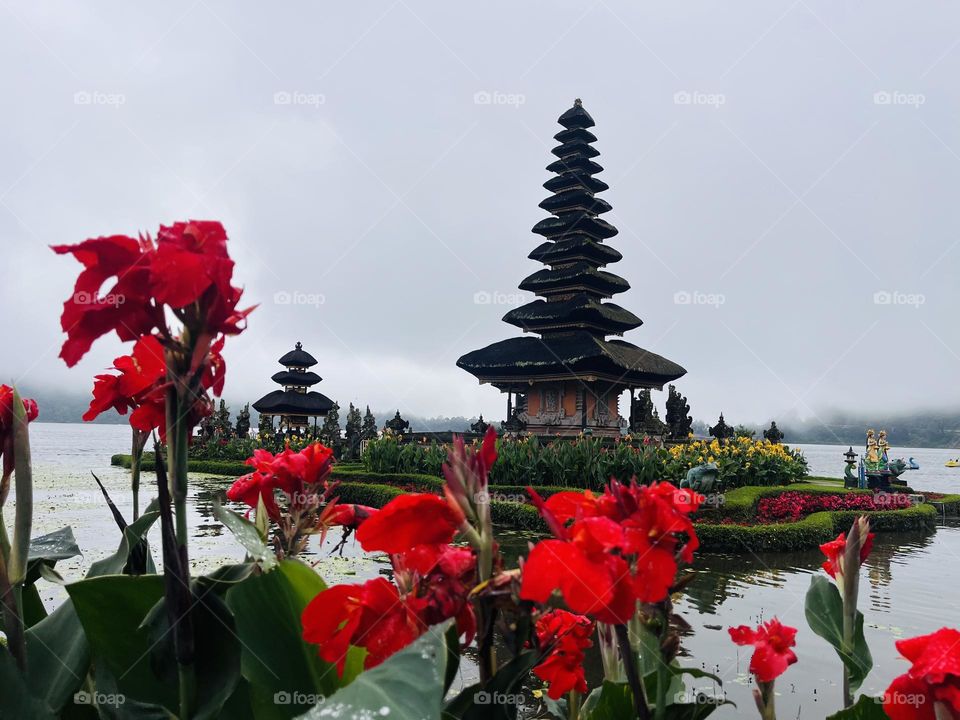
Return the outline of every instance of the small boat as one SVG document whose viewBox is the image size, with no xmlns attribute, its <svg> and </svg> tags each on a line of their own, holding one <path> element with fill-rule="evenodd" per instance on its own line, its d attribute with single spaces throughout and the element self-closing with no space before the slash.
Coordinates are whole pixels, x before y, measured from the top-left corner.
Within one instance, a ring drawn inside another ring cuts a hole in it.
<svg viewBox="0 0 960 720">
<path fill-rule="evenodd" d="M 950 459 L 952 460 L 948 460 L 945 464 L 945 467 L 949 467 L 952 468 L 956 467 L 960 467 L 960 459 Z"/>
<path fill-rule="evenodd" d="M 916 470 L 920 469 L 920 465 L 919 465 L 912 456 L 908 460 L 907 470 Z"/>
</svg>

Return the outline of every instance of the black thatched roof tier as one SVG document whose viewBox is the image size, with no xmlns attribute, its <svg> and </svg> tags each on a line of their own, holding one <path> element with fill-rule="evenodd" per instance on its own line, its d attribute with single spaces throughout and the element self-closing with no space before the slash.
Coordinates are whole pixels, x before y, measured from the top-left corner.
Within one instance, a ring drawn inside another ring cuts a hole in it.
<svg viewBox="0 0 960 720">
<path fill-rule="evenodd" d="M 552 192 L 558 192 L 569 189 L 578 188 L 583 188 L 595 193 L 603 192 L 610 187 L 603 181 L 593 177 L 588 174 L 579 173 L 567 173 L 555 176 L 551 178 L 543 184 L 544 188 Z"/>
<path fill-rule="evenodd" d="M 577 262 L 572 264 L 556 268 L 540 270 L 527 277 L 520 284 L 518 288 L 546 296 L 562 293 L 589 292 L 601 297 L 610 297 L 614 294 L 623 292 L 630 289 L 629 283 L 624 279 L 612 273 L 600 270 L 585 262 Z"/>
<path fill-rule="evenodd" d="M 269 415 L 317 416 L 325 415 L 333 408 L 333 401 L 324 395 L 317 392 L 310 392 L 304 393 L 293 391 L 276 390 L 269 393 L 252 405 L 258 412 Z"/>
<path fill-rule="evenodd" d="M 508 339 L 466 354 L 458 360 L 457 365 L 478 377 L 481 381 L 499 385 L 514 385 L 523 381 L 563 380 L 576 377 L 582 380 L 601 380 L 625 387 L 651 387 L 660 388 L 685 374 L 685 369 L 674 362 L 622 340 L 605 340 L 587 332 L 573 332 L 568 335 L 543 338 L 525 337 Z"/>
<path fill-rule="evenodd" d="M 563 142 L 559 145 L 551 150 L 551 153 L 562 159 L 567 157 L 576 156 L 588 159 L 599 156 L 600 152 L 588 143 L 592 141 L 582 140 L 572 140 L 567 142 Z"/>
<path fill-rule="evenodd" d="M 311 355 L 302 349 L 302 344 L 297 342 L 294 350 L 290 351 L 281 357 L 278 362 L 285 367 L 311 367 L 317 364 L 317 360 Z"/>
<path fill-rule="evenodd" d="M 589 212 L 573 212 L 554 217 L 550 217 L 540 221 L 533 228 L 533 232 L 552 239 L 557 239 L 574 234 L 584 234 L 599 240 L 615 236 L 619 232 L 614 226 L 602 219 L 595 217 L 595 213 Z"/>
<path fill-rule="evenodd" d="M 589 130 L 580 128 L 572 128 L 563 130 L 554 135 L 554 139 L 563 144 L 575 142 L 591 143 L 596 142 L 598 138 Z"/>
<path fill-rule="evenodd" d="M 578 187 L 569 190 L 556 193 L 543 200 L 538 206 L 549 212 L 559 214 L 579 211 L 585 213 L 603 214 L 613 209 L 605 200 L 595 197 L 593 193 Z"/>
<path fill-rule="evenodd" d="M 546 169 L 552 172 L 559 173 L 570 173 L 595 174 L 603 171 L 603 167 L 597 163 L 587 158 L 576 155 L 559 159 L 548 165 Z"/>
<path fill-rule="evenodd" d="M 574 103 L 573 107 L 563 113 L 558 119 L 558 123 L 569 130 L 572 129 L 586 129 L 594 126 L 595 122 L 588 112 L 584 109 L 579 98 Z"/>
<path fill-rule="evenodd" d="M 526 331 L 541 332 L 561 329 L 576 328 L 619 334 L 641 326 L 643 321 L 631 312 L 613 303 L 601 303 L 586 294 L 578 294 L 568 299 L 549 301 L 537 300 L 510 311 L 502 319 Z"/>
<path fill-rule="evenodd" d="M 550 266 L 579 261 L 587 262 L 597 267 L 616 262 L 622 259 L 622 254 L 608 245 L 603 244 L 585 236 L 573 236 L 556 242 L 547 241 L 538 246 L 528 255 L 529 258 Z"/>
<path fill-rule="evenodd" d="M 295 371 L 283 370 L 274 374 L 270 379 L 277 383 L 286 386 L 299 386 L 308 387 L 321 382 L 322 378 L 317 374 L 311 371 L 301 372 Z"/>
</svg>

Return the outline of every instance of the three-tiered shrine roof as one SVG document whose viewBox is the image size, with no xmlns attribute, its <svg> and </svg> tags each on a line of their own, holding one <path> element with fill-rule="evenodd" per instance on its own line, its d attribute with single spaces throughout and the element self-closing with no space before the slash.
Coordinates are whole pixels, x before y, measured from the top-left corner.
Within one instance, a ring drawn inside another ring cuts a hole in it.
<svg viewBox="0 0 960 720">
<path fill-rule="evenodd" d="M 306 369 L 317 364 L 317 360 L 303 349 L 299 341 L 293 350 L 283 355 L 278 362 L 286 368 L 274 374 L 271 379 L 284 388 L 269 392 L 252 405 L 260 414 L 304 417 L 325 416 L 333 407 L 333 401 L 321 393 L 307 389 L 321 381 L 321 377 L 314 372 Z"/>
</svg>

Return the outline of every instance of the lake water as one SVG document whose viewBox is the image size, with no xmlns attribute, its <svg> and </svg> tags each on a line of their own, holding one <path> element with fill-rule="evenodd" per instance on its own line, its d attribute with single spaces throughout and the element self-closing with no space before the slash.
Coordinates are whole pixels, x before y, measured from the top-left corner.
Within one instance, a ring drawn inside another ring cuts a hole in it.
<svg viewBox="0 0 960 720">
<path fill-rule="evenodd" d="M 804 596 L 812 574 L 817 572 L 822 558 L 817 551 L 788 554 L 735 555 L 699 554 L 693 569 L 697 576 L 675 606 L 693 628 L 683 640 L 685 663 L 712 671 L 723 679 L 725 693 L 740 709 L 725 708 L 711 716 L 720 720 L 755 716 L 748 673 L 749 649 L 733 646 L 725 630 L 731 625 L 751 624 L 775 616 L 800 629 L 796 650 L 799 660 L 778 682 L 778 717 L 783 718 L 822 718 L 839 708 L 840 663 L 830 647 L 807 628 L 803 615 Z M 879 536 L 861 582 L 861 604 L 875 666 L 864 685 L 864 692 L 879 694 L 908 664 L 897 658 L 893 640 L 960 624 L 960 570 L 960 526 L 948 520 L 933 535 Z M 71 525 L 85 556 L 57 566 L 68 582 L 81 578 L 90 563 L 115 551 L 120 535 L 89 472 L 96 472 L 126 517 L 131 509 L 127 471 L 110 466 L 110 455 L 127 450 L 130 432 L 126 426 L 35 423 L 31 428 L 36 494 L 35 535 Z M 191 557 L 194 573 L 205 572 L 224 561 L 241 559 L 243 551 L 211 516 L 212 500 L 229 486 L 229 479 L 199 475 L 191 477 L 190 497 Z M 894 448 L 893 457 L 915 457 L 922 469 L 907 473 L 911 485 L 919 490 L 950 491 L 960 486 L 960 471 L 942 467 L 958 451 Z M 359 581 L 387 571 L 385 562 L 361 558 L 357 546 L 350 542 L 342 557 L 330 555 L 327 548 L 314 548 L 310 559 L 329 583 Z M 811 475 L 842 477 L 844 446 L 799 446 L 809 459 Z M 41 580 L 41 595 L 49 605 L 63 598 L 63 589 Z M 503 538 L 506 552 L 514 555 L 526 545 L 524 536 L 509 533 Z M 144 473 L 141 506 L 155 495 L 153 474 Z M 595 657 L 589 670 L 595 683 L 600 667 Z M 156 530 L 151 543 L 158 545 Z M 468 665 L 465 680 L 473 673 Z M 700 686 L 711 691 L 710 682 Z"/>
</svg>

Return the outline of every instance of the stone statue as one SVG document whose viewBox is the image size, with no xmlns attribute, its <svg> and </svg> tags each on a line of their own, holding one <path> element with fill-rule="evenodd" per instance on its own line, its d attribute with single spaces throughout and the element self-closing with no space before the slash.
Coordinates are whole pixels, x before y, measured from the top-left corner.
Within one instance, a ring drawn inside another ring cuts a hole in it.
<svg viewBox="0 0 960 720">
<path fill-rule="evenodd" d="M 689 413 L 690 408 L 686 398 L 677 391 L 675 386 L 671 384 L 668 388 L 668 397 L 666 403 L 666 415 L 665 419 L 669 429 L 670 438 L 676 440 L 685 440 L 690 436 L 693 420 Z"/>
<path fill-rule="evenodd" d="M 409 431 L 410 423 L 402 418 L 398 409 L 395 416 L 385 424 L 385 430 L 397 435 L 401 435 Z"/>
<path fill-rule="evenodd" d="M 247 438 L 250 430 L 250 419 L 249 404 L 248 402 L 238 414 L 235 427 L 235 433 L 238 438 L 243 439 Z"/>
<path fill-rule="evenodd" d="M 689 469 L 685 477 L 680 484 L 681 489 L 688 488 L 697 492 L 706 494 L 718 492 L 722 491 L 718 466 L 714 463 L 707 463 Z"/>
<path fill-rule="evenodd" d="M 486 433 L 489 424 L 484 421 L 481 413 L 477 421 L 471 424 L 470 428 L 472 432 L 482 435 Z"/>
<path fill-rule="evenodd" d="M 772 443 L 778 444 L 781 443 L 784 438 L 784 434 L 782 432 L 777 426 L 775 421 L 772 421 L 769 429 L 765 430 L 763 433 L 764 438 Z"/>
<path fill-rule="evenodd" d="M 721 411 L 721 413 L 717 424 L 709 429 L 709 434 L 718 440 L 725 440 L 734 437 L 735 433 L 734 429 L 725 423 L 724 417 Z"/>
</svg>

